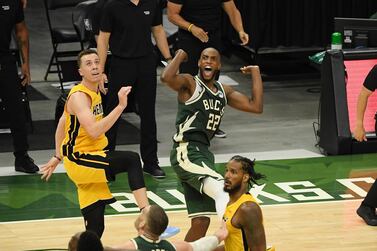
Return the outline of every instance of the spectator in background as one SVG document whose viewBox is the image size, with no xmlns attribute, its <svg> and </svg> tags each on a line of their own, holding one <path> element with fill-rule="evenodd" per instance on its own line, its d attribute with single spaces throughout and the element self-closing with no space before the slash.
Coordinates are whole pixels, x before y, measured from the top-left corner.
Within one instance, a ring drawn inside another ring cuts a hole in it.
<svg viewBox="0 0 377 251">
<path fill-rule="evenodd" d="M 364 82 L 359 95 L 357 105 L 356 121 L 356 125 L 354 131 L 354 137 L 358 142 L 367 141 L 364 125 L 364 116 L 368 101 L 371 94 L 376 90 L 377 86 L 377 65 L 375 65 L 368 74 Z M 357 210 L 357 214 L 369 225 L 373 226 L 377 226 L 377 217 L 376 213 L 377 203 L 377 180 L 376 180 L 365 197 L 360 206 Z M 377 120 L 376 121 L 375 128 L 375 132 L 377 132 Z M 375 119 L 377 119 L 377 111 L 376 112 Z"/>
<path fill-rule="evenodd" d="M 102 73 L 105 68 L 108 46 L 112 54 L 110 69 L 109 84 L 107 98 L 107 103 L 104 114 L 108 114 L 117 104 L 116 94 L 122 86 L 133 86 L 133 88 L 140 118 L 141 141 L 140 146 L 140 152 L 144 164 L 143 168 L 145 172 L 156 178 L 164 178 L 166 173 L 159 167 L 157 155 L 157 133 L 155 113 L 156 86 L 157 82 L 156 66 L 156 59 L 153 51 L 154 47 L 151 40 L 151 31 L 153 35 L 158 47 L 166 61 L 170 61 L 171 57 L 165 32 L 162 25 L 162 11 L 159 4 L 156 0 L 133 0 L 129 1 L 119 0 L 114 0 L 106 3 L 103 10 L 99 36 L 97 43 L 97 49 L 99 54 Z M 118 122 L 106 133 L 109 140 L 108 150 L 114 150 L 116 145 L 116 139 L 118 127 Z M 102 92 L 107 92 L 103 86 L 100 87 Z M 108 78 L 103 73 L 104 81 Z"/>
<path fill-rule="evenodd" d="M 27 152 L 29 147 L 28 143 L 25 111 L 21 99 L 21 87 L 30 84 L 31 80 L 29 62 L 29 36 L 27 27 L 24 20 L 23 3 L 19 0 L 1 0 L 0 19 L 0 96 L 5 106 L 7 114 L 10 120 L 10 127 L 13 141 L 15 160 L 15 170 L 20 172 L 31 173 L 35 173 L 39 171 L 39 167 L 34 164 L 34 160 L 30 158 Z M 14 28 L 22 58 L 22 67 L 21 65 L 22 81 L 19 78 L 15 59 L 11 53 L 10 48 L 11 35 Z"/>
<path fill-rule="evenodd" d="M 239 35 L 242 45 L 246 45 L 249 41 L 249 36 L 244 30 L 240 13 L 236 7 L 233 0 L 168 0 L 167 11 L 168 17 L 170 21 L 179 27 L 178 34 L 178 48 L 184 50 L 189 56 L 188 60 L 180 65 L 180 73 L 188 73 L 194 76 L 198 73 L 198 61 L 200 57 L 200 54 L 205 48 L 212 47 L 221 52 L 221 8 L 225 11 L 229 18 L 232 25 Z M 215 132 L 215 137 L 223 138 L 226 137 L 226 133 L 219 129 Z"/>
<path fill-rule="evenodd" d="M 98 0 L 95 5 L 95 10 L 93 14 L 92 26 L 94 35 L 95 35 L 95 41 L 97 41 L 99 33 L 102 16 L 102 14 L 104 6 L 108 0 Z"/>
</svg>

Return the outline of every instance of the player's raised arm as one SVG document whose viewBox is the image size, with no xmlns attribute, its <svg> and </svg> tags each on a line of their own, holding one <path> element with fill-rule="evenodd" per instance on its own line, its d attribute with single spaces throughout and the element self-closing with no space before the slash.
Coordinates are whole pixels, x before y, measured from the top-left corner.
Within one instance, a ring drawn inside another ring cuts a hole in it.
<svg viewBox="0 0 377 251">
<path fill-rule="evenodd" d="M 189 74 L 178 74 L 180 65 L 182 62 L 186 61 L 188 56 L 186 52 L 180 49 L 179 49 L 176 54 L 172 61 L 168 64 L 162 73 L 160 78 L 162 82 L 163 82 L 169 86 L 169 87 L 178 92 L 187 92 L 191 93 L 193 92 L 195 87 L 195 83 L 192 76 Z"/>
<path fill-rule="evenodd" d="M 231 86 L 224 85 L 224 90 L 225 90 L 229 105 L 234 108 L 242 111 L 259 114 L 263 112 L 263 85 L 259 69 L 259 67 L 254 65 L 244 66 L 240 69 L 242 73 L 251 75 L 252 83 L 252 89 L 251 96 L 249 97 L 242 93 L 235 90 Z"/>
</svg>

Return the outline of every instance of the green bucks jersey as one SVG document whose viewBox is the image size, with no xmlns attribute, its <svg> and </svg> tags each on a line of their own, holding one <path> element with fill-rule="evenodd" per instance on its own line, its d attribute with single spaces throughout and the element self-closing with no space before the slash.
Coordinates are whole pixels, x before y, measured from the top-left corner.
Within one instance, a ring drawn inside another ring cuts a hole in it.
<svg viewBox="0 0 377 251">
<path fill-rule="evenodd" d="M 160 240 L 154 241 L 142 235 L 132 239 L 131 240 L 134 244 L 136 249 L 142 251 L 176 251 L 176 249 L 174 245 L 170 242 L 166 240 Z"/>
<path fill-rule="evenodd" d="M 198 76 L 195 76 L 196 87 L 194 93 L 191 98 L 184 103 L 178 102 L 178 110 L 176 120 L 177 133 L 174 135 L 173 140 L 178 143 L 181 142 L 191 142 L 193 141 L 202 143 L 206 145 L 210 145 L 210 141 L 213 137 L 215 132 L 219 126 L 227 102 L 225 92 L 222 85 L 218 82 L 215 83 L 215 87 L 217 88 L 217 92 L 213 92 L 206 84 L 202 82 Z"/>
</svg>

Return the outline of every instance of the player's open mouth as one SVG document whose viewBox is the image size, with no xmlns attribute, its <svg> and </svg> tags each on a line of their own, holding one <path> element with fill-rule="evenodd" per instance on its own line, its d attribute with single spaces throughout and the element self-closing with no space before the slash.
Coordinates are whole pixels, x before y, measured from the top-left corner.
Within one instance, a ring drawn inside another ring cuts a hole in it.
<svg viewBox="0 0 377 251">
<path fill-rule="evenodd" d="M 206 71 L 212 71 L 212 67 L 208 66 L 205 66 L 204 69 Z"/>
<path fill-rule="evenodd" d="M 203 75 L 206 77 L 212 77 L 213 71 L 212 67 L 208 66 L 205 66 L 204 68 Z"/>
</svg>

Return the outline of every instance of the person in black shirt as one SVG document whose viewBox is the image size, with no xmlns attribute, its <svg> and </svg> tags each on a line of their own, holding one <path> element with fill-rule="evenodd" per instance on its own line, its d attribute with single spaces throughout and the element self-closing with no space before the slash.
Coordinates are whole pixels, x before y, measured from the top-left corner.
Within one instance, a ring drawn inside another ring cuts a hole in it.
<svg viewBox="0 0 377 251">
<path fill-rule="evenodd" d="M 376 64 L 368 74 L 365 80 L 362 88 L 359 95 L 357 105 L 356 125 L 354 131 L 354 137 L 358 142 L 367 141 L 365 130 L 363 122 L 366 108 L 369 96 L 376 90 L 377 86 L 377 66 Z M 376 180 L 365 197 L 360 206 L 357 210 L 357 214 L 369 225 L 373 226 L 377 226 L 377 217 L 376 213 L 377 203 L 377 180 Z M 375 130 L 377 134 L 377 120 L 376 122 Z M 377 112 L 374 119 L 377 119 Z"/>
<path fill-rule="evenodd" d="M 167 11 L 169 20 L 179 27 L 178 34 L 178 48 L 182 49 L 190 55 L 187 61 L 181 64 L 180 69 L 180 73 L 188 73 L 194 76 L 198 73 L 198 61 L 200 57 L 200 54 L 205 48 L 212 47 L 221 52 L 221 9 L 223 9 L 229 17 L 231 24 L 238 33 L 242 45 L 246 45 L 249 41 L 249 37 L 247 33 L 244 32 L 241 16 L 233 1 L 234 0 L 168 0 Z M 226 137 L 226 133 L 219 129 L 215 132 L 215 137 L 223 138 Z"/>
<path fill-rule="evenodd" d="M 93 33 L 95 36 L 95 41 L 97 41 L 99 33 L 101 20 L 102 18 L 102 11 L 107 1 L 108 0 L 98 0 L 95 4 L 95 5 L 92 22 L 92 29 Z"/>
<path fill-rule="evenodd" d="M 205 48 L 212 47 L 221 52 L 221 8 L 225 11 L 229 17 L 232 25 L 238 33 L 242 45 L 246 45 L 249 41 L 249 36 L 244 31 L 241 16 L 233 1 L 234 0 L 168 0 L 168 19 L 179 27 L 178 34 L 178 47 L 187 52 L 190 56 L 187 62 L 183 63 L 180 68 L 180 73 L 188 73 L 195 76 L 198 72 L 198 61 L 201 53 Z"/>
<path fill-rule="evenodd" d="M 157 81 L 156 68 L 156 59 L 153 50 L 153 45 L 151 39 L 151 31 L 153 35 L 157 45 L 163 56 L 168 62 L 171 58 L 165 32 L 162 26 L 162 11 L 156 0 L 115 0 L 106 2 L 103 12 L 97 46 L 101 66 L 103 71 L 106 61 L 108 45 L 112 54 L 112 58 L 110 66 L 109 87 L 107 96 L 107 105 L 105 109 L 105 115 L 117 105 L 117 100 L 116 96 L 121 86 L 127 85 L 131 85 L 135 94 L 141 122 L 141 142 L 140 146 L 141 156 L 144 163 L 144 172 L 148 173 L 157 178 L 164 178 L 165 174 L 158 164 L 155 110 L 156 88 Z M 116 141 L 117 123 L 106 133 L 109 140 L 108 150 L 115 150 Z M 101 91 L 106 92 L 102 84 L 100 86 Z M 106 75 L 104 74 L 104 80 L 106 80 Z"/>
<path fill-rule="evenodd" d="M 29 40 L 28 31 L 24 20 L 23 5 L 20 0 L 0 0 L 0 52 L 0 97 L 4 103 L 10 120 L 10 128 L 12 133 L 15 159 L 15 170 L 27 173 L 34 173 L 40 170 L 34 163 L 27 153 L 28 149 L 27 131 L 26 124 L 26 118 L 25 113 L 21 99 L 21 85 L 25 86 L 31 83 L 29 63 Z M 19 43 L 22 59 L 22 64 L 21 68 L 23 80 L 19 79 L 16 65 L 16 61 L 9 48 L 13 29 L 15 30 L 16 36 Z"/>
</svg>

